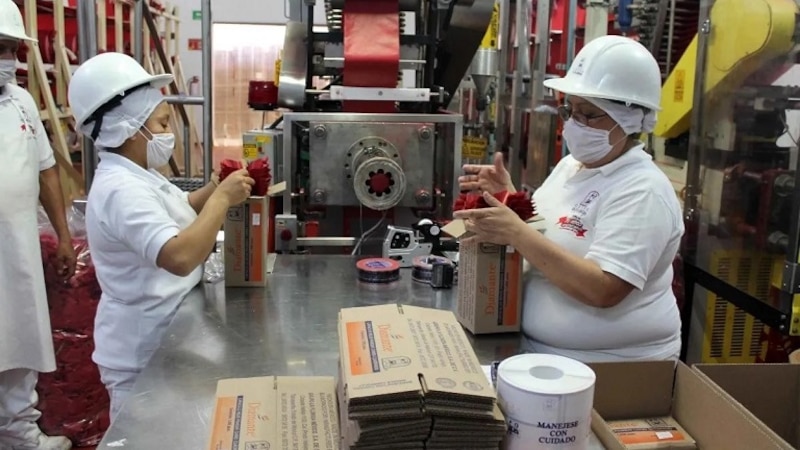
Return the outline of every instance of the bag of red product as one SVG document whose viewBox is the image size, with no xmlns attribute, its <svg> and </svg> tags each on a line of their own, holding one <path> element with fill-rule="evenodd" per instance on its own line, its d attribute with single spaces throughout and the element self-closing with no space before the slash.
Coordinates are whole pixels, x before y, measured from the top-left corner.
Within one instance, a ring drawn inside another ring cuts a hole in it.
<svg viewBox="0 0 800 450">
<path fill-rule="evenodd" d="M 514 211 L 523 221 L 527 221 L 535 216 L 535 209 L 533 201 L 529 194 L 522 192 L 517 192 L 513 193 L 506 191 L 502 191 L 492 195 L 502 203 Z M 453 211 L 483 208 L 489 207 L 481 193 L 466 193 L 460 195 L 456 200 L 454 206 Z"/>
<path fill-rule="evenodd" d="M 100 380 L 98 370 L 91 358 L 94 349 L 93 340 L 94 319 L 101 295 L 101 291 L 91 259 L 85 229 L 85 219 L 82 213 L 70 207 L 67 212 L 67 218 L 77 259 L 75 275 L 66 282 L 62 281 L 57 272 L 57 257 L 58 239 L 46 215 L 40 209 L 39 226 L 43 266 L 56 358 L 57 369 L 54 373 L 41 374 L 37 388 L 39 392 L 42 415 L 40 426 L 46 434 L 68 436 L 76 446 L 96 445 L 101 439 L 109 424 L 108 414 L 109 400 L 104 386 Z"/>
</svg>

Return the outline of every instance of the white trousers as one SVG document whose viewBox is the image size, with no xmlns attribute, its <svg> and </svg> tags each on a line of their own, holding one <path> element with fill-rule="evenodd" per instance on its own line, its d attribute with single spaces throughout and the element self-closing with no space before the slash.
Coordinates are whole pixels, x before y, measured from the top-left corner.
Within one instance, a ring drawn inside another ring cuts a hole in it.
<svg viewBox="0 0 800 450">
<path fill-rule="evenodd" d="M 113 423 L 130 394 L 139 372 L 129 371 L 121 371 L 109 369 L 98 365 L 102 383 L 106 386 L 110 400 L 110 418 Z"/>
<path fill-rule="evenodd" d="M 41 433 L 37 423 L 42 414 L 36 408 L 38 401 L 38 395 L 35 389 L 38 381 L 38 372 L 26 369 L 15 369 L 7 371 L 0 372 L 0 449 L 21 446 L 27 443 L 36 443 Z"/>
</svg>

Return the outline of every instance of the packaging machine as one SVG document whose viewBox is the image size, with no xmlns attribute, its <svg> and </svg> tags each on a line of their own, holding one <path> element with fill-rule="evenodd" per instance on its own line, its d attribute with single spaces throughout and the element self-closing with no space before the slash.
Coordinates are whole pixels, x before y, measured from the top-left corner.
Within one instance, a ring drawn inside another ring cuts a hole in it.
<svg viewBox="0 0 800 450">
<path fill-rule="evenodd" d="M 492 74 L 484 60 L 491 66 L 492 47 L 479 50 L 492 18 L 495 0 L 460 2 L 425 0 L 325 0 L 327 32 L 314 32 L 314 1 L 296 0 L 288 10 L 296 15 L 287 25 L 278 83 L 278 106 L 285 109 L 280 126 L 245 134 L 245 154 L 268 156 L 273 162 L 276 182 L 287 182 L 275 222 L 276 252 L 290 252 L 317 247 L 356 247 L 367 233 L 360 232 L 366 220 L 379 225 L 392 222 L 408 225 L 424 218 L 433 219 L 449 217 L 458 188 L 454 181 L 460 171 L 463 128 L 463 116 L 446 111 L 464 76 L 474 67 L 480 75 Z M 324 89 L 313 88 L 320 78 L 331 81 Z M 484 58 L 473 66 L 475 52 Z"/>
</svg>

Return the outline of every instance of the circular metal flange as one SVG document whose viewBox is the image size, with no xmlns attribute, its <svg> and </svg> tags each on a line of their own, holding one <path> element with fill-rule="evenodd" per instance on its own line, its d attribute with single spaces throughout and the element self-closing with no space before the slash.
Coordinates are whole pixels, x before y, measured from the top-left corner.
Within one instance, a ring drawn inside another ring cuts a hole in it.
<svg viewBox="0 0 800 450">
<path fill-rule="evenodd" d="M 393 160 L 399 165 L 401 165 L 400 155 L 395 146 L 383 138 L 373 136 L 360 139 L 352 144 L 347 153 L 348 158 L 345 167 L 347 173 L 350 177 L 354 177 L 356 172 L 361 165 L 368 160 L 373 158 L 380 157 Z"/>
<path fill-rule="evenodd" d="M 399 204 L 404 196 L 406 188 L 406 178 L 401 166 L 392 159 L 384 157 L 374 157 L 361 164 L 358 168 L 353 178 L 353 185 L 356 196 L 363 205 L 375 210 L 383 211 L 391 208 Z"/>
</svg>

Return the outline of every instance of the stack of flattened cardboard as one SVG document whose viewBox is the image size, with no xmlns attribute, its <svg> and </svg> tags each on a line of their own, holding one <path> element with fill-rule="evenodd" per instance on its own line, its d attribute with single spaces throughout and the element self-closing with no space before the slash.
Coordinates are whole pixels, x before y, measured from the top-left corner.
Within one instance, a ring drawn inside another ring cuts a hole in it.
<svg viewBox="0 0 800 450">
<path fill-rule="evenodd" d="M 339 320 L 340 351 L 341 357 L 339 391 L 343 448 L 356 450 L 387 449 L 423 449 L 496 450 L 506 433 L 505 420 L 496 403 L 496 397 L 462 328 L 452 312 L 401 305 L 379 305 L 341 310 Z"/>
<path fill-rule="evenodd" d="M 333 377 L 270 377 L 247 378 L 219 380 L 217 387 L 216 399 L 208 450 L 234 450 L 303 449 L 336 450 L 340 448 L 339 427 L 336 402 L 335 381 Z"/>
</svg>

